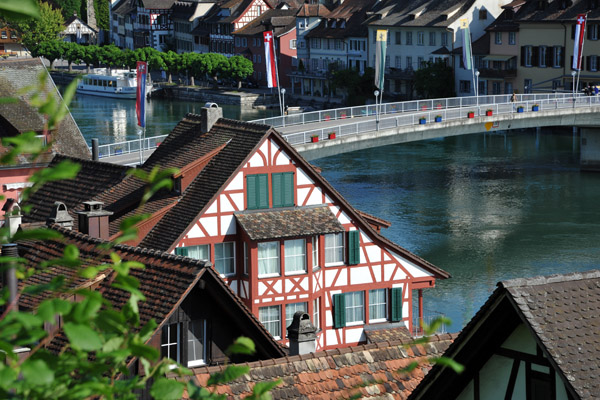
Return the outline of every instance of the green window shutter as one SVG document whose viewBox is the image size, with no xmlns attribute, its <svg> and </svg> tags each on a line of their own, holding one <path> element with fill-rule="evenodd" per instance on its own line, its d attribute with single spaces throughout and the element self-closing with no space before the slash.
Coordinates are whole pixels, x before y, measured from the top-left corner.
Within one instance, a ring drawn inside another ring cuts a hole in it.
<svg viewBox="0 0 600 400">
<path fill-rule="evenodd" d="M 247 209 L 257 209 L 257 175 L 248 175 L 246 185 L 247 183 Z"/>
<path fill-rule="evenodd" d="M 175 254 L 177 255 L 186 256 L 187 258 L 188 254 L 188 248 L 184 247 L 178 247 L 176 248 L 175 249 Z"/>
<path fill-rule="evenodd" d="M 334 329 L 342 328 L 346 326 L 346 311 L 345 300 L 345 296 L 342 292 L 342 294 L 337 294 L 333 295 L 334 310 Z"/>
<path fill-rule="evenodd" d="M 402 288 L 391 288 L 391 322 L 398 322 L 402 320 L 402 306 L 403 302 L 402 293 Z"/>
<path fill-rule="evenodd" d="M 269 208 L 268 189 L 268 174 L 262 174 L 257 176 L 258 180 L 258 198 L 257 200 L 258 204 L 258 208 Z"/>
<path fill-rule="evenodd" d="M 284 206 L 289 207 L 294 206 L 294 172 L 289 172 L 291 173 L 286 173 L 282 174 L 283 186 L 283 200 Z"/>
<path fill-rule="evenodd" d="M 357 265 L 360 261 L 360 251 L 359 230 L 349 231 L 348 252 L 349 250 L 349 260 L 348 265 Z"/>
<path fill-rule="evenodd" d="M 283 207 L 282 189 L 282 178 L 283 174 L 279 173 L 273 173 L 271 179 L 272 177 L 272 189 L 273 203 L 273 207 Z"/>
</svg>

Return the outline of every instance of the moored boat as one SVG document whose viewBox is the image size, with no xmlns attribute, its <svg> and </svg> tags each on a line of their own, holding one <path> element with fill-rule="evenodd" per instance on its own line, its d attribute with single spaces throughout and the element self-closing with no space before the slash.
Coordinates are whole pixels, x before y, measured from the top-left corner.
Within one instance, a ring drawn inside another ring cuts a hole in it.
<svg viewBox="0 0 600 400">
<path fill-rule="evenodd" d="M 86 74 L 77 86 L 77 93 L 82 94 L 115 98 L 132 99 L 136 99 L 137 83 L 136 71 L 100 68 L 102 69 L 96 69 L 90 74 Z M 152 84 L 146 84 L 146 95 L 148 96 L 152 90 Z"/>
</svg>

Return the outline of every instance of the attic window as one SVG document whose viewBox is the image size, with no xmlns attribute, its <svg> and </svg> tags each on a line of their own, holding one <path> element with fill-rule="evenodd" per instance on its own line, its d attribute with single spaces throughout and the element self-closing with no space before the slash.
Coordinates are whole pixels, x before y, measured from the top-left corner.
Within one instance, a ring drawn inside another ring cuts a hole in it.
<svg viewBox="0 0 600 400">
<path fill-rule="evenodd" d="M 336 28 L 336 21 L 334 20 L 331 26 L 331 28 Z"/>
<path fill-rule="evenodd" d="M 344 29 L 346 25 L 345 20 L 342 20 L 341 23 L 340 28 L 343 29 Z"/>
<path fill-rule="evenodd" d="M 487 10 L 482 8 L 482 9 L 479 10 L 479 20 L 487 20 Z"/>
</svg>

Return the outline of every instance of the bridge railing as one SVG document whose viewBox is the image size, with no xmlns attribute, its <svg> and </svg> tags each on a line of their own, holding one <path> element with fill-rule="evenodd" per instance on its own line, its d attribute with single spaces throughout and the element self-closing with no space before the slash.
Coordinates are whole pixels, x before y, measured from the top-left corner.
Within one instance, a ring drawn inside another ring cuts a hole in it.
<svg viewBox="0 0 600 400">
<path fill-rule="evenodd" d="M 140 151 L 140 140 L 133 140 L 131 141 L 127 141 L 108 144 L 98 146 L 99 154 L 99 158 L 102 158 L 127 154 Z M 168 135 L 161 135 L 159 136 L 149 137 L 142 140 L 142 149 L 145 150 L 153 149 L 159 146 Z"/>
<path fill-rule="evenodd" d="M 505 94 L 503 95 L 494 95 L 463 97 L 445 98 L 386 103 L 379 105 L 379 114 L 384 115 L 433 110 L 439 110 L 505 103 L 509 102 L 512 95 Z M 373 115 L 377 114 L 377 107 L 373 105 L 363 105 L 365 106 L 348 107 L 301 113 L 254 120 L 249 122 L 271 125 L 276 128 L 297 125 L 331 121 Z M 573 98 L 572 93 L 548 93 L 544 94 L 523 94 L 517 95 L 517 102 L 526 102 L 530 101 L 537 102 L 552 99 Z M 584 97 L 583 93 L 575 96 Z"/>
<path fill-rule="evenodd" d="M 418 112 L 407 112 L 394 117 L 380 118 L 379 123 L 374 119 L 365 120 L 354 123 L 315 129 L 297 133 L 284 134 L 283 137 L 292 145 L 302 144 L 312 142 L 314 136 L 319 141 L 327 140 L 330 134 L 334 133 L 336 138 L 379 130 L 396 128 L 397 127 L 436 123 L 437 118 L 441 122 L 469 118 L 485 117 L 489 110 L 492 115 L 516 114 L 558 109 L 588 107 L 595 105 L 600 105 L 600 96 L 559 96 L 555 97 L 535 95 L 526 95 L 531 99 L 514 102 L 507 101 L 502 103 L 495 103 L 484 99 L 477 104 L 463 104 L 459 107 L 431 108 L 419 110 Z M 538 111 L 533 110 L 535 105 Z"/>
</svg>

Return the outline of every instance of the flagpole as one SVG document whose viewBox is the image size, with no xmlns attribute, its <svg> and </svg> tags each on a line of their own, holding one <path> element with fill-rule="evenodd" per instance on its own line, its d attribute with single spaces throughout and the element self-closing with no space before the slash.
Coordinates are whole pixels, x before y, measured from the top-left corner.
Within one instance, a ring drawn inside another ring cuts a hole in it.
<svg viewBox="0 0 600 400">
<path fill-rule="evenodd" d="M 281 95 L 281 89 L 279 80 L 277 56 L 277 52 L 275 46 L 275 39 L 274 30 L 273 32 L 273 43 L 272 41 L 273 48 L 275 65 L 276 77 L 277 86 L 278 90 L 278 94 L 280 111 L 280 115 L 284 116 L 283 115 L 283 109 Z"/>
<path fill-rule="evenodd" d="M 583 56 L 583 52 L 585 40 L 585 33 L 587 26 L 587 15 L 588 13 L 586 11 L 585 18 L 585 22 L 583 31 L 582 36 L 582 43 L 579 56 L 579 67 L 577 71 L 577 82 L 576 87 L 577 91 L 576 92 L 578 95 L 579 89 L 579 83 L 581 67 L 581 64 Z"/>
</svg>

